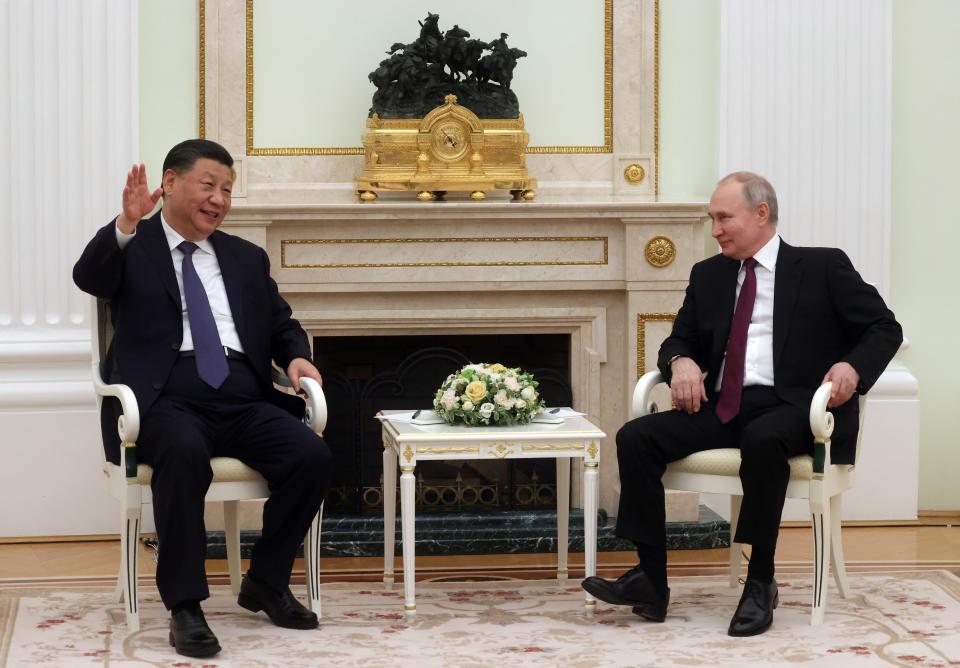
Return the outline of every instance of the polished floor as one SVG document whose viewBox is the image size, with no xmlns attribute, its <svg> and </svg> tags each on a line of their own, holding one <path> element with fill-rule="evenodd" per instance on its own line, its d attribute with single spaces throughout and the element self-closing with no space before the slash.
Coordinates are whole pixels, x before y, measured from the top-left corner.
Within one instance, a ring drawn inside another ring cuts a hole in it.
<svg viewBox="0 0 960 668">
<path fill-rule="evenodd" d="M 960 575 L 960 526 L 902 526 L 898 527 L 848 527 L 842 532 L 847 570 L 855 572 L 894 567 L 915 569 L 944 568 Z M 15 584 L 32 581 L 58 579 L 108 580 L 116 576 L 119 564 L 119 545 L 115 540 L 76 542 L 0 543 L 0 583 Z M 473 577 L 479 576 L 533 578 L 551 577 L 556 563 L 556 554 L 425 556 L 417 558 L 418 578 Z M 777 552 L 777 572 L 811 571 L 812 534 L 809 528 L 783 528 Z M 376 580 L 382 576 L 382 557 L 323 558 L 321 577 L 323 581 Z M 672 551 L 669 556 L 671 574 L 712 574 L 726 570 L 727 549 Z M 614 575 L 637 562 L 629 551 L 598 554 L 598 567 L 601 574 Z M 207 566 L 211 581 L 224 581 L 226 570 L 225 560 L 209 560 Z M 152 575 L 154 562 L 152 552 L 144 548 L 140 562 L 141 576 Z M 571 579 L 582 575 L 582 553 L 571 555 Z M 298 561 L 295 571 L 302 580 L 302 563 Z M 398 558 L 397 575 L 403 572 Z"/>
</svg>

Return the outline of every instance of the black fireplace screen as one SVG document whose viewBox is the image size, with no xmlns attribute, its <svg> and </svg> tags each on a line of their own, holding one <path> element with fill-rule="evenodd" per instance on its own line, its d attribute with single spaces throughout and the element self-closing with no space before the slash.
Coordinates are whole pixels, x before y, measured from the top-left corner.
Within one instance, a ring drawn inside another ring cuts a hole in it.
<svg viewBox="0 0 960 668">
<path fill-rule="evenodd" d="M 380 424 L 373 416 L 380 410 L 430 408 L 436 391 L 447 375 L 472 362 L 499 362 L 509 367 L 517 365 L 534 374 L 548 406 L 572 406 L 570 370 L 570 336 L 566 334 L 516 334 L 508 335 L 351 336 L 315 338 L 314 354 L 323 377 L 329 416 L 324 436 L 335 455 L 334 482 L 324 507 L 329 511 L 350 514 L 382 513 L 382 444 Z M 417 466 L 417 512 L 550 507 L 555 504 L 556 482 L 555 461 L 551 459 L 452 462 L 423 462 Z"/>
</svg>

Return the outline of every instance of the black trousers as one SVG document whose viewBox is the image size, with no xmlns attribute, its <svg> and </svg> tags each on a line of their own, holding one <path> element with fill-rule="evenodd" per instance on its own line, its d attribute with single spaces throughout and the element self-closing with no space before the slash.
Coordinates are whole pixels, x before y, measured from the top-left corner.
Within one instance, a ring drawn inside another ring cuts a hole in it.
<svg viewBox="0 0 960 668">
<path fill-rule="evenodd" d="M 326 443 L 292 415 L 266 401 L 253 370 L 245 360 L 229 360 L 230 375 L 218 391 L 211 388 L 197 377 L 194 358 L 179 358 L 160 397 L 143 417 L 138 445 L 139 459 L 153 467 L 152 490 L 155 521 L 160 547 L 156 580 L 162 600 L 168 609 L 182 601 L 206 599 L 209 595 L 204 565 L 206 538 L 204 523 L 204 496 L 212 480 L 211 457 L 226 456 L 237 458 L 260 473 L 267 480 L 271 495 L 264 506 L 262 535 L 253 546 L 250 573 L 276 590 L 288 585 L 295 554 L 323 500 L 330 479 L 331 455 Z"/>
<path fill-rule="evenodd" d="M 640 545 L 666 549 L 664 488 L 661 479 L 667 464 L 699 451 L 716 448 L 739 448 L 741 452 L 740 476 L 744 492 L 735 541 L 769 549 L 775 549 L 789 475 L 789 457 L 812 452 L 813 437 L 807 412 L 779 400 L 771 387 L 749 386 L 744 389 L 740 414 L 725 426 L 716 418 L 713 403 L 703 405 L 698 413 L 688 414 L 677 410 L 649 415 L 630 421 L 621 428 L 616 437 L 621 484 L 621 491 L 616 534 Z"/>
</svg>

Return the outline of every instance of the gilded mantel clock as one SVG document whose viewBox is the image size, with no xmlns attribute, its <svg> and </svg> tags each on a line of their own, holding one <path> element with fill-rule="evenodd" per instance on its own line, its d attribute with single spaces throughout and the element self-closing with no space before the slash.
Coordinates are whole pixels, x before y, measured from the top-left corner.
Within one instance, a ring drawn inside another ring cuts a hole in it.
<svg viewBox="0 0 960 668">
<path fill-rule="evenodd" d="M 484 200 L 489 190 L 508 190 L 516 200 L 529 200 L 535 197 L 536 180 L 528 176 L 525 165 L 525 151 L 530 137 L 524 128 L 522 113 L 516 119 L 481 119 L 467 108 L 458 104 L 456 95 L 450 94 L 445 97 L 445 103 L 429 112 L 423 119 L 384 119 L 375 114 L 368 119 L 363 142 L 365 153 L 365 171 L 356 181 L 357 196 L 363 201 L 375 201 L 378 191 L 416 191 L 419 200 L 430 201 L 441 198 L 448 192 L 469 192 L 474 200 Z"/>
</svg>

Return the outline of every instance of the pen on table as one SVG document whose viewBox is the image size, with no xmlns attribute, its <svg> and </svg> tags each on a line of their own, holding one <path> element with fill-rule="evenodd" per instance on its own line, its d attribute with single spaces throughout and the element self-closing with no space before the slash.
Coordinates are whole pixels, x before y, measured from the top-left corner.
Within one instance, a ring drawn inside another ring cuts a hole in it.
<svg viewBox="0 0 960 668">
<path fill-rule="evenodd" d="M 421 413 L 422 412 L 420 408 L 413 413 L 411 420 L 412 419 L 416 419 Z"/>
<path fill-rule="evenodd" d="M 554 408 L 547 411 L 549 413 L 554 414 L 558 413 L 561 409 L 559 408 Z"/>
</svg>

